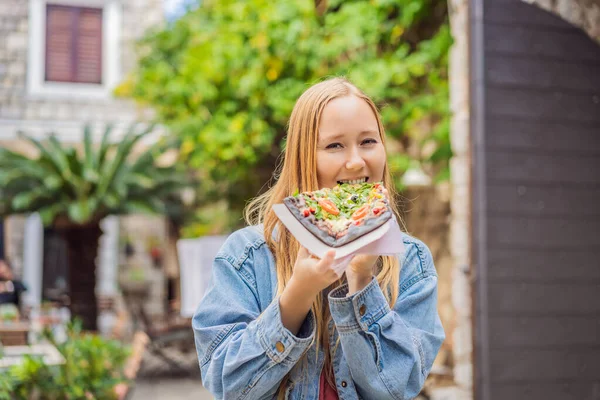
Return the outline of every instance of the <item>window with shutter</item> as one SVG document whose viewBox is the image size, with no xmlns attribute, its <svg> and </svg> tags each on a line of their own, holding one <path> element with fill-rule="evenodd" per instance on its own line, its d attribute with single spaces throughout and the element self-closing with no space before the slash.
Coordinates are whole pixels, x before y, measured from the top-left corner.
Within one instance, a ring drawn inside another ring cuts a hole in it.
<svg viewBox="0 0 600 400">
<path fill-rule="evenodd" d="M 46 9 L 46 47 L 45 82 L 62 82 L 102 84 L 102 8 L 79 7 L 47 4 Z"/>
</svg>

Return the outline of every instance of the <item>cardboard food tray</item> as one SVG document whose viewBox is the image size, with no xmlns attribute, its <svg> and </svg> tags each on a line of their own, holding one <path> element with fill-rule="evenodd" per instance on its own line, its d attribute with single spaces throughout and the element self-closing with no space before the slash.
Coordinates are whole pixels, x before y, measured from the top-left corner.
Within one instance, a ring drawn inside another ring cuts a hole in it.
<svg viewBox="0 0 600 400">
<path fill-rule="evenodd" d="M 289 210 L 284 204 L 277 204 L 273 206 L 273 210 L 279 219 L 299 242 L 304 247 L 312 254 L 321 258 L 330 250 L 335 250 L 335 259 L 337 264 L 343 269 L 354 255 L 359 254 L 394 255 L 403 253 L 403 247 L 402 234 L 394 217 L 378 228 L 347 244 L 336 248 L 331 247 L 324 243 L 303 226 Z"/>
</svg>

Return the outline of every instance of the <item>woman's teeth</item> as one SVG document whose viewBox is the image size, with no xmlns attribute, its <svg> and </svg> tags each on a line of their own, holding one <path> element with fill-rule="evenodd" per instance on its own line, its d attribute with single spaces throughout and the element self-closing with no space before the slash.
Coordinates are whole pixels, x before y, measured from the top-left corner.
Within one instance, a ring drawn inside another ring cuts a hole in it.
<svg viewBox="0 0 600 400">
<path fill-rule="evenodd" d="M 360 184 L 364 183 L 369 179 L 367 178 L 362 178 L 360 179 L 352 180 L 348 180 L 338 181 L 339 184 L 345 183 L 352 184 Z"/>
</svg>

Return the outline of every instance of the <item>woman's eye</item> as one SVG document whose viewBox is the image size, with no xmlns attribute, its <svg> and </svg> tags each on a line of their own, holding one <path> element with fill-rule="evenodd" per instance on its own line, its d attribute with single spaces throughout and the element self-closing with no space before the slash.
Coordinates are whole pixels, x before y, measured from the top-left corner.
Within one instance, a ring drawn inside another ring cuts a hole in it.
<svg viewBox="0 0 600 400">
<path fill-rule="evenodd" d="M 342 148 L 342 147 L 341 143 L 333 143 L 326 146 L 326 149 L 335 149 Z"/>
<path fill-rule="evenodd" d="M 367 139 L 363 140 L 362 144 L 376 144 L 377 142 L 377 140 L 375 139 L 369 138 L 371 139 Z"/>
</svg>

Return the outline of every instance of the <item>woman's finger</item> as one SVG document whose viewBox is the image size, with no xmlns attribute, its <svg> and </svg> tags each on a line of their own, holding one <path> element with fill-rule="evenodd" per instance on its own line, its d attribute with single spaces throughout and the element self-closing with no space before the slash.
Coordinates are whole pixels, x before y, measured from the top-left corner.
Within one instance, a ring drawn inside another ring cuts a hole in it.
<svg viewBox="0 0 600 400">
<path fill-rule="evenodd" d="M 309 255 L 309 253 L 307 249 L 302 246 L 300 246 L 299 249 L 297 256 L 297 258 L 302 259 L 307 258 Z"/>
<path fill-rule="evenodd" d="M 328 267 L 332 265 L 335 257 L 335 250 L 329 250 L 325 255 L 320 261 L 318 264 L 319 267 Z"/>
</svg>

